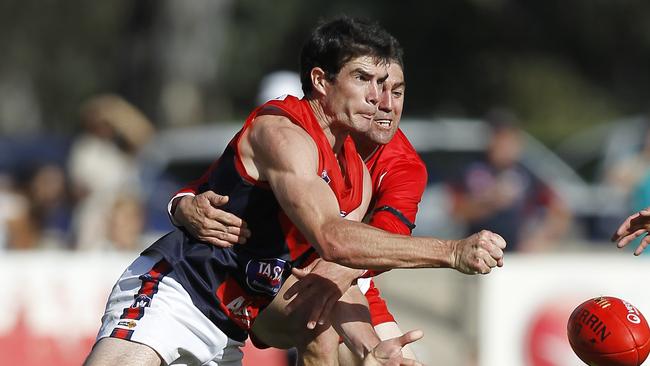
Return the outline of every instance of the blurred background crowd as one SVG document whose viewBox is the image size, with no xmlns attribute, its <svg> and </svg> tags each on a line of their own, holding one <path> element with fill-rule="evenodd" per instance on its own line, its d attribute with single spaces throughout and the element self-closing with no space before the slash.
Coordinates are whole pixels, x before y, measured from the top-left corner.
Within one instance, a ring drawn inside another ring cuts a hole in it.
<svg viewBox="0 0 650 366">
<path fill-rule="evenodd" d="M 47 249 L 121 251 L 140 250 L 171 227 L 166 214 L 167 200 L 182 184 L 197 177 L 218 154 L 249 111 L 259 103 L 284 93 L 297 94 L 298 51 L 307 32 L 321 18 L 344 13 L 376 19 L 400 40 L 404 48 L 407 89 L 403 127 L 429 167 L 430 184 L 421 206 L 416 233 L 455 237 L 486 227 L 503 234 L 515 251 L 549 251 L 605 243 L 619 219 L 628 212 L 650 205 L 650 122 L 647 115 L 650 92 L 650 29 L 647 19 L 650 3 L 639 1 L 552 1 L 476 0 L 424 2 L 326 1 L 309 2 L 289 0 L 278 3 L 243 0 L 186 1 L 120 0 L 100 3 L 64 1 L 4 1 L 0 6 L 0 39 L 3 51 L 0 66 L 0 249 L 5 251 Z"/>
</svg>

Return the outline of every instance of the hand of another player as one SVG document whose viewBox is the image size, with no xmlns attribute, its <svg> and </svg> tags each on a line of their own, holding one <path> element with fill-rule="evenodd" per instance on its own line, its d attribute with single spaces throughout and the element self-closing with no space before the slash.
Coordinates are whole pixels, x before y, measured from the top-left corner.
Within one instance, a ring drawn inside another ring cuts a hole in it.
<svg viewBox="0 0 650 366">
<path fill-rule="evenodd" d="M 174 219 L 179 223 L 194 237 L 204 242 L 209 243 L 222 248 L 226 248 L 238 243 L 243 245 L 250 235 L 245 222 L 237 216 L 219 209 L 228 202 L 228 196 L 222 196 L 210 191 L 193 196 L 182 196 L 174 212 Z"/>
<path fill-rule="evenodd" d="M 295 295 L 286 307 L 286 311 L 289 313 L 296 311 L 304 312 L 307 316 L 307 329 L 314 329 L 317 323 L 321 325 L 328 323 L 329 316 L 334 305 L 350 287 L 352 282 L 361 275 L 363 271 L 342 266 L 335 263 L 325 261 L 319 258 L 303 269 L 294 268 L 292 272 L 299 280 L 288 289 L 284 295 L 284 300 L 289 300 Z"/>
<path fill-rule="evenodd" d="M 646 235 L 641 241 L 641 242 L 634 252 L 635 255 L 640 255 L 650 243 L 650 236 L 646 236 L 650 231 L 650 207 L 629 216 L 620 226 L 611 239 L 612 241 L 617 243 L 617 247 L 622 248 L 637 238 L 643 235 Z"/>
<path fill-rule="evenodd" d="M 490 231 L 483 230 L 478 233 L 472 235 L 466 238 L 454 242 L 455 246 L 453 252 L 453 267 L 460 272 L 467 274 L 487 274 L 491 272 L 492 268 L 503 266 L 503 262 L 504 250 L 506 246 L 505 240 L 499 235 Z"/>
<path fill-rule="evenodd" d="M 406 345 L 415 342 L 423 337 L 423 332 L 419 330 L 412 330 L 399 337 L 389 339 L 381 342 L 364 358 L 363 365 L 366 366 L 377 366 L 381 365 L 388 366 L 417 366 L 422 364 L 414 360 L 403 358 L 401 350 Z"/>
</svg>

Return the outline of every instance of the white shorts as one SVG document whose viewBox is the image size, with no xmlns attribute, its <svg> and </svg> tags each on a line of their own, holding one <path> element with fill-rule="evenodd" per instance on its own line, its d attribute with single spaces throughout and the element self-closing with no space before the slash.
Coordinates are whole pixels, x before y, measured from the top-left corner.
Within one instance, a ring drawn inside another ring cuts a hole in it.
<svg viewBox="0 0 650 366">
<path fill-rule="evenodd" d="M 97 340 L 106 337 L 114 337 L 128 340 L 146 345 L 155 350 L 167 364 L 184 365 L 194 364 L 207 365 L 241 365 L 243 354 L 240 348 L 245 344 L 229 338 L 206 317 L 193 303 L 188 293 L 179 283 L 168 275 L 173 272 L 167 261 L 161 261 L 162 255 L 142 255 L 129 266 L 116 283 L 108 299 Z"/>
</svg>

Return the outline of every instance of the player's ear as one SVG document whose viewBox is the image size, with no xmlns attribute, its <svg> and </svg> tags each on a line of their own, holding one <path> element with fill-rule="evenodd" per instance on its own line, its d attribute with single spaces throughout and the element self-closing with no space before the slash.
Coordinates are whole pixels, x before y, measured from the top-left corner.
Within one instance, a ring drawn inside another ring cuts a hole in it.
<svg viewBox="0 0 650 366">
<path fill-rule="evenodd" d="M 313 67 L 310 73 L 310 77 L 312 85 L 312 90 L 317 93 L 322 95 L 326 95 L 326 86 L 327 80 L 325 71 L 319 67 Z"/>
</svg>

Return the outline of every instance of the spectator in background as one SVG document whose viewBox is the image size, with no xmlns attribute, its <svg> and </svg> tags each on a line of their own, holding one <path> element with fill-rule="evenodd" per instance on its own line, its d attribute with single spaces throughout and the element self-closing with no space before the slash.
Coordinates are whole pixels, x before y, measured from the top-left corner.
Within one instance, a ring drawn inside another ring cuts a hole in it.
<svg viewBox="0 0 650 366">
<path fill-rule="evenodd" d="M 616 188 L 629 200 L 632 211 L 639 211 L 650 205 L 650 123 L 646 123 L 643 142 L 639 150 L 623 158 L 612 166 L 605 174 L 606 182 Z"/>
<path fill-rule="evenodd" d="M 26 195 L 29 205 L 29 218 L 30 226 L 36 241 L 34 245 L 42 248 L 63 249 L 69 248 L 69 236 L 71 221 L 72 209 L 69 198 L 68 181 L 63 167 L 54 163 L 44 163 L 31 169 L 26 185 Z"/>
<path fill-rule="evenodd" d="M 138 196 L 139 176 L 136 163 L 136 156 L 140 149 L 154 133 L 153 125 L 138 109 L 117 95 L 106 94 L 96 96 L 85 102 L 80 109 L 80 118 L 83 131 L 71 148 L 68 165 L 74 194 L 77 202 L 73 223 L 76 235 L 76 247 L 83 250 L 96 249 L 111 249 L 109 230 L 110 215 L 114 208 L 119 197 L 124 196 Z M 136 201 L 139 206 L 141 202 Z"/>
<path fill-rule="evenodd" d="M 45 162 L 23 167 L 12 175 L 5 173 L 0 178 L 0 246 L 7 249 L 29 249 L 44 248 L 63 249 L 68 247 L 68 235 L 70 226 L 71 208 L 68 198 L 67 183 L 64 170 L 59 164 Z"/>
<path fill-rule="evenodd" d="M 121 251 L 133 251 L 140 250 L 143 240 L 142 236 L 145 224 L 145 214 L 141 203 L 138 198 L 132 195 L 118 197 L 114 203 L 109 216 L 107 236 L 109 246 Z"/>
<path fill-rule="evenodd" d="M 20 249 L 34 247 L 36 242 L 32 231 L 29 225 L 29 204 L 26 197 L 15 189 L 15 184 L 14 177 L 7 172 L 0 172 L 0 249 Z"/>
<path fill-rule="evenodd" d="M 605 173 L 605 181 L 616 190 L 618 190 L 627 201 L 627 205 L 631 211 L 641 211 L 650 206 L 650 122 L 646 117 L 645 130 L 640 144 L 629 144 L 630 153 L 615 162 Z M 640 239 L 635 239 L 632 245 L 627 248 L 636 248 L 640 243 Z"/>
<path fill-rule="evenodd" d="M 560 236 L 564 234 L 568 228 L 571 215 L 565 205 L 551 189 L 536 178 L 520 164 L 523 145 L 522 136 L 514 114 L 506 110 L 492 110 L 486 118 L 491 128 L 491 134 L 485 158 L 470 164 L 463 172 L 460 178 L 452 184 L 453 200 L 453 215 L 459 220 L 466 224 L 468 233 L 476 232 L 483 229 L 498 232 L 508 243 L 507 251 L 541 251 L 551 248 Z"/>
</svg>

